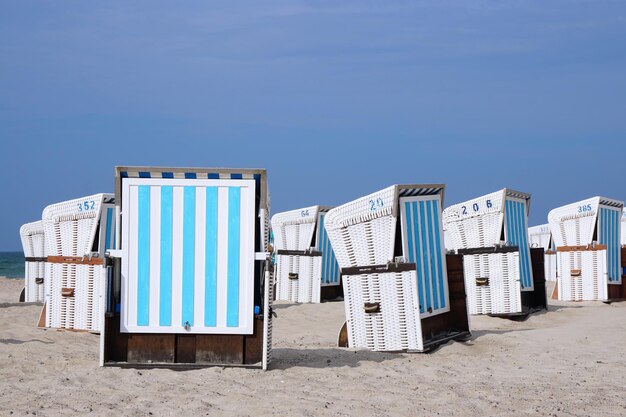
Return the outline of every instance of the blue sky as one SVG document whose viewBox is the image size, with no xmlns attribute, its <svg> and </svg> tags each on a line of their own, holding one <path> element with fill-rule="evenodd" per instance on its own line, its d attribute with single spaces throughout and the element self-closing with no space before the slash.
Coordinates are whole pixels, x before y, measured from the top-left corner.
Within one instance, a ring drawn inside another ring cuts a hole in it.
<svg viewBox="0 0 626 417">
<path fill-rule="evenodd" d="M 3 178 L 4 203 L 0 205 L 0 250 L 20 250 L 19 225 L 40 218 L 43 207 L 52 203 L 97 192 L 113 192 L 114 165 L 261 167 L 268 169 L 273 212 L 316 204 L 337 205 L 394 183 L 446 183 L 446 205 L 508 187 L 532 193 L 530 224 L 543 223 L 550 208 L 598 194 L 626 200 L 626 111 L 626 3 L 622 1 L 319 1 L 109 2 L 31 2 L 0 1 L 0 172 Z"/>
</svg>

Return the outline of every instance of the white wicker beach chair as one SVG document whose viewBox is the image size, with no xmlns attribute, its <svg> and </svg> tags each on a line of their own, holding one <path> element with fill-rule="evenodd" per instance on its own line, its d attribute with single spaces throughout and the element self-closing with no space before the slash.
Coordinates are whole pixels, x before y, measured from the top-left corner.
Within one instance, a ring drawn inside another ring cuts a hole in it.
<svg viewBox="0 0 626 417">
<path fill-rule="evenodd" d="M 564 301 L 609 300 L 610 296 L 611 286 L 622 286 L 622 275 L 620 241 L 620 217 L 624 206 L 624 202 L 603 197 L 594 197 L 551 210 L 547 216 L 557 252 L 557 279 L 558 299 Z"/>
<path fill-rule="evenodd" d="M 25 258 L 25 302 L 44 302 L 45 264 L 45 242 L 43 225 L 41 221 L 24 224 L 20 229 L 20 235 Z"/>
<path fill-rule="evenodd" d="M 530 247 L 544 248 L 544 274 L 547 281 L 556 282 L 556 250 L 550 229 L 549 224 L 545 224 L 543 225 L 534 226 L 528 228 Z"/>
<path fill-rule="evenodd" d="M 463 304 L 464 323 L 450 324 L 450 302 L 446 258 L 440 219 L 444 185 L 395 185 L 328 211 L 324 224 L 341 269 L 344 293 L 348 346 L 381 351 L 412 350 L 423 351 L 447 340 L 467 337 L 469 333 L 464 299 Z M 438 321 L 436 327 L 430 327 L 434 321 Z M 430 331 L 422 331 L 424 325 Z"/>
<path fill-rule="evenodd" d="M 111 302 L 105 313 L 105 331 L 101 336 L 101 365 L 142 365 L 195 366 L 220 365 L 259 366 L 265 369 L 271 359 L 273 285 L 269 257 L 270 220 L 266 174 L 264 170 L 207 169 L 196 168 L 116 167 L 116 210 L 122 214 L 118 232 L 121 243 L 110 255 L 114 268 L 114 281 L 107 286 L 106 293 Z"/>
<path fill-rule="evenodd" d="M 529 194 L 507 189 L 448 207 L 443 212 L 443 221 L 448 247 L 464 255 L 464 269 L 470 314 L 484 314 L 507 315 L 527 314 L 531 310 L 523 302 L 523 292 L 533 292 L 535 289 L 527 227 L 527 222 L 530 199 Z"/>
<path fill-rule="evenodd" d="M 97 194 L 52 205 L 45 208 L 42 215 L 45 234 L 47 261 L 46 265 L 45 300 L 45 326 L 50 327 L 99 332 L 101 328 L 102 288 L 108 273 L 103 263 L 105 252 L 114 245 L 115 219 L 113 213 L 113 194 Z"/>
<path fill-rule="evenodd" d="M 303 303 L 320 303 L 321 287 L 340 285 L 339 268 L 337 261 L 324 226 L 324 219 L 330 207 L 311 206 L 306 208 L 275 214 L 272 219 L 272 228 L 274 232 L 274 247 L 276 251 L 277 277 L 277 300 L 282 300 Z"/>
</svg>

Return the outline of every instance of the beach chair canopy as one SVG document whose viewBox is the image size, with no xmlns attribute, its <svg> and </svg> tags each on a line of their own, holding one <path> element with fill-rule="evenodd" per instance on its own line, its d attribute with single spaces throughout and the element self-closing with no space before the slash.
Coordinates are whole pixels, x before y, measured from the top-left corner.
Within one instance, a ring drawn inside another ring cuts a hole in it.
<svg viewBox="0 0 626 417">
<path fill-rule="evenodd" d="M 553 243 L 550 229 L 549 224 L 542 224 L 544 225 L 539 225 L 528 228 L 529 242 L 531 247 L 537 247 L 542 248 L 545 250 L 549 250 L 553 249 Z"/>
<path fill-rule="evenodd" d="M 573 250 L 577 247 L 584 247 L 596 244 L 606 245 L 608 279 L 609 283 L 614 282 L 621 282 L 621 257 L 620 250 L 621 218 L 625 202 L 600 196 L 596 196 L 551 210 L 548 215 L 548 220 L 554 242 L 558 251 L 559 248 Z"/>
</svg>

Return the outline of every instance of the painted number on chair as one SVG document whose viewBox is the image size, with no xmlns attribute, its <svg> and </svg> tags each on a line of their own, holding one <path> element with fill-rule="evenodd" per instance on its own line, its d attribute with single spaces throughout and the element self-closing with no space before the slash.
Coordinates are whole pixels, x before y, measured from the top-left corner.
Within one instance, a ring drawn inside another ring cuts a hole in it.
<svg viewBox="0 0 626 417">
<path fill-rule="evenodd" d="M 91 201 L 86 201 L 77 204 L 79 213 L 80 212 L 84 212 L 88 211 L 95 210 L 95 201 L 93 200 L 89 200 Z"/>
<path fill-rule="evenodd" d="M 474 203 L 471 207 L 472 211 L 474 212 L 478 212 L 481 208 L 479 203 Z M 490 200 L 486 200 L 485 204 L 488 209 L 493 207 L 492 201 Z M 463 215 L 467 215 L 468 213 L 467 206 L 462 206 L 461 209 L 462 209 L 462 213 Z"/>
<path fill-rule="evenodd" d="M 370 200 L 369 199 L 370 211 L 374 212 L 384 207 L 384 201 L 382 198 L 379 198 Z"/>
<path fill-rule="evenodd" d="M 307 217 L 311 214 L 309 214 L 309 210 L 308 209 L 306 210 L 302 210 L 301 213 L 301 217 Z"/>
<path fill-rule="evenodd" d="M 592 207 L 591 204 L 587 204 L 587 205 L 578 206 L 578 213 L 584 213 L 592 211 Z"/>
</svg>

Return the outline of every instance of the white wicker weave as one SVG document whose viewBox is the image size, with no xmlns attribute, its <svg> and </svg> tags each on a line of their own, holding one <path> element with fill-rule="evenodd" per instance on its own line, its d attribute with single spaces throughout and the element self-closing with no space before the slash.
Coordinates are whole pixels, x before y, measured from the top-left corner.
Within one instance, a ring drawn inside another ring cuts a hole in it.
<svg viewBox="0 0 626 417">
<path fill-rule="evenodd" d="M 618 237 L 620 233 L 619 213 L 623 210 L 623 202 L 603 197 L 594 197 L 554 209 L 547 215 L 553 238 L 557 248 L 557 267 L 558 297 L 560 301 L 606 300 L 608 296 L 608 285 L 621 283 L 622 268 Z M 597 242 L 607 246 L 604 250 L 594 247 Z"/>
<path fill-rule="evenodd" d="M 521 291 L 533 291 L 534 287 L 530 259 L 529 236 L 527 230 L 527 220 L 530 195 L 509 189 L 503 190 L 448 207 L 443 211 L 443 220 L 448 248 L 455 250 L 485 248 L 492 248 L 498 245 L 517 246 L 518 250 L 514 252 L 502 253 L 464 255 L 466 287 L 470 314 L 513 314 L 522 312 Z M 476 286 L 477 278 L 488 278 L 489 285 Z"/>
<path fill-rule="evenodd" d="M 534 226 L 528 228 L 529 240 L 531 247 L 543 248 L 545 252 L 544 257 L 544 276 L 547 281 L 556 281 L 556 255 L 549 224 L 544 224 L 542 225 Z"/>
<path fill-rule="evenodd" d="M 447 287 L 447 276 L 441 229 L 441 210 L 443 185 L 417 185 L 405 186 L 395 185 L 330 210 L 325 217 L 325 227 L 342 271 L 347 329 L 349 346 L 381 351 L 413 350 L 424 351 L 424 336 L 420 324 L 422 318 L 449 311 Z M 408 263 L 411 256 L 411 268 L 417 268 L 413 262 L 424 263 L 419 265 L 420 278 L 415 269 L 384 272 L 371 267 L 387 264 L 394 261 L 396 250 L 403 253 L 399 258 Z M 432 284 L 436 289 L 424 289 L 421 298 L 432 301 L 433 306 L 420 306 L 419 280 Z M 403 218 L 401 244 L 396 248 L 396 233 L 399 217 Z M 348 268 L 357 268 L 356 273 L 352 270 L 348 272 Z M 425 309 L 421 315 L 420 308 Z"/>
<path fill-rule="evenodd" d="M 45 274 L 45 262 L 42 260 L 35 261 L 33 260 L 25 262 L 25 302 L 44 302 Z M 20 229 L 20 235 L 25 258 L 36 258 L 43 259 L 45 256 L 45 242 L 43 225 L 41 221 L 24 224 Z"/>
<path fill-rule="evenodd" d="M 277 270 L 277 300 L 281 300 L 302 303 L 320 303 L 321 273 L 321 266 L 322 260 L 321 256 L 278 255 L 276 256 Z"/>
<path fill-rule="evenodd" d="M 348 203 L 329 211 L 326 216 L 325 227 L 341 268 L 369 265 L 383 264 L 393 260 L 397 216 L 394 209 L 397 204 L 397 194 L 396 185 Z"/>
<path fill-rule="evenodd" d="M 311 207 L 279 213 L 272 216 L 271 223 L 274 234 L 274 243 L 275 249 L 302 250 L 308 250 L 311 246 L 319 209 L 319 205 Z"/>
<path fill-rule="evenodd" d="M 504 223 L 504 203 L 507 190 L 503 190 L 461 203 L 450 206 L 443 211 L 443 223 L 447 241 L 453 250 L 484 247 L 490 247 L 502 242 L 502 230 Z"/>
<path fill-rule="evenodd" d="M 464 255 L 464 264 L 465 286 L 468 297 L 468 307 L 470 314 L 505 314 L 518 313 L 522 311 L 520 282 L 519 277 L 519 252 L 502 253 L 469 255 Z M 488 285 L 479 286 L 476 281 L 481 278 L 488 278 Z"/>
<path fill-rule="evenodd" d="M 606 271 L 606 250 L 589 250 L 587 251 L 578 251 L 558 252 L 559 267 L 558 286 L 558 299 L 562 301 L 583 301 L 606 300 L 608 296 L 608 286 L 607 277 L 604 271 Z"/>
<path fill-rule="evenodd" d="M 415 271 L 344 276 L 345 307 L 349 346 L 356 348 L 366 348 L 376 351 L 423 350 L 423 341 L 419 316 L 419 307 L 417 303 L 417 279 Z M 365 313 L 364 308 L 364 303 L 379 303 L 381 311 L 374 313 Z"/>
<path fill-rule="evenodd" d="M 46 327 L 51 327 L 95 331 L 99 331 L 101 326 L 101 300 L 102 280 L 105 275 L 104 265 L 80 265 L 69 263 L 46 263 Z M 87 257 L 96 252 L 103 258 L 105 249 L 102 243 L 107 234 L 104 208 L 112 208 L 113 195 L 108 194 L 98 194 L 51 205 L 45 208 L 42 216 L 46 239 L 47 256 Z M 74 289 L 74 296 L 62 296 L 62 288 Z M 111 228 L 112 217 L 108 223 Z M 95 241 L 97 234 L 101 239 Z"/>
<path fill-rule="evenodd" d="M 285 255 L 280 253 L 276 256 L 277 272 L 277 300 L 281 300 L 302 303 L 320 303 L 321 276 L 322 272 L 322 256 L 307 254 L 293 254 Z M 274 233 L 274 249 L 278 251 L 284 250 L 291 251 L 311 251 L 315 249 L 313 240 L 321 212 L 319 205 L 275 214 L 272 218 L 271 222 Z"/>
<path fill-rule="evenodd" d="M 545 250 L 550 250 L 552 241 L 550 228 L 548 224 L 541 225 L 535 226 L 528 228 L 529 242 L 532 247 L 537 247 L 542 248 Z"/>
</svg>

